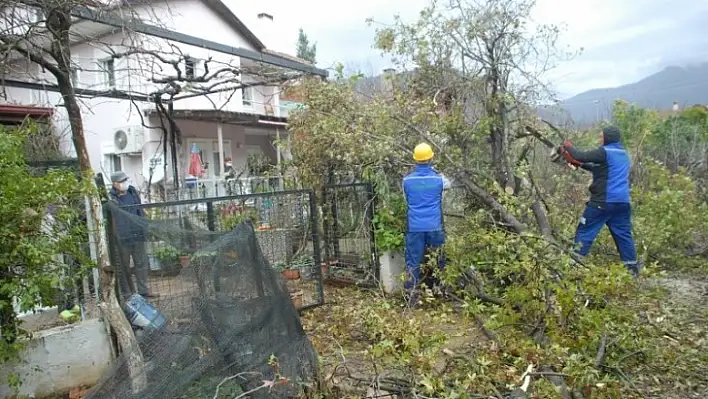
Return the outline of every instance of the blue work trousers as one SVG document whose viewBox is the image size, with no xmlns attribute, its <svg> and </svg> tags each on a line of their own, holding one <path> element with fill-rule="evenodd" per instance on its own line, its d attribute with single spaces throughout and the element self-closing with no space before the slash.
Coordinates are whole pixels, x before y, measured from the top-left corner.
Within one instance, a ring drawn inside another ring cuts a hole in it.
<svg viewBox="0 0 708 399">
<path fill-rule="evenodd" d="M 405 258 L 408 275 L 404 285 L 405 290 L 409 290 L 421 283 L 421 263 L 423 260 L 427 249 L 434 250 L 440 249 L 445 242 L 445 231 L 420 232 L 407 232 L 405 239 Z M 444 256 L 441 251 L 439 255 L 438 264 L 439 269 L 443 269 L 445 262 Z"/>
<path fill-rule="evenodd" d="M 592 244 L 604 225 L 607 225 L 614 240 L 622 262 L 633 272 L 637 267 L 637 258 L 635 245 L 632 234 L 631 207 L 629 203 L 589 203 L 586 208 L 580 220 L 574 239 L 578 254 L 585 257 L 590 251 Z"/>
</svg>

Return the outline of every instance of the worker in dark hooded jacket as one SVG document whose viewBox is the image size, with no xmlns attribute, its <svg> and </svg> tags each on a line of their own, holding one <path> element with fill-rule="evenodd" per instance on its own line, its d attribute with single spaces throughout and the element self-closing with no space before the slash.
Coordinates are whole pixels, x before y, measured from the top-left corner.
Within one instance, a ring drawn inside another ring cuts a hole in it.
<svg viewBox="0 0 708 399">
<path fill-rule="evenodd" d="M 604 225 L 608 226 L 622 261 L 636 278 L 639 272 L 637 257 L 632 231 L 630 196 L 630 176 L 631 162 L 627 152 L 620 142 L 620 132 L 617 127 L 612 126 L 603 128 L 601 136 L 601 147 L 585 152 L 575 149 L 569 141 L 564 142 L 559 151 L 569 163 L 576 165 L 592 173 L 593 179 L 589 189 L 591 196 L 577 228 L 574 241 L 579 255 L 584 256 L 588 254 L 595 239 Z"/>
<path fill-rule="evenodd" d="M 118 273 L 117 277 L 122 298 L 125 299 L 132 294 L 136 293 L 147 298 L 157 297 L 149 293 L 148 286 L 149 261 L 146 250 L 146 226 L 137 218 L 145 218 L 145 211 L 139 207 L 130 207 L 121 212 L 115 212 L 113 219 L 117 238 L 120 266 L 116 268 Z M 141 201 L 138 191 L 128 182 L 128 175 L 124 172 L 120 171 L 111 175 L 112 187 L 110 194 L 111 199 L 120 206 L 140 205 Z M 137 285 L 137 292 L 135 289 L 129 267 L 132 258 Z"/>
<path fill-rule="evenodd" d="M 442 201 L 443 191 L 450 187 L 450 181 L 432 168 L 431 164 L 434 154 L 429 144 L 421 143 L 415 147 L 413 157 L 416 163 L 414 171 L 403 178 L 403 189 L 407 203 L 407 232 L 405 238 L 405 258 L 408 275 L 404 287 L 411 297 L 410 302 L 416 302 L 416 296 L 415 289 L 421 281 L 421 263 L 424 257 L 426 249 L 439 250 L 445 242 L 445 233 L 443 223 Z M 441 270 L 444 266 L 444 257 L 440 253 L 439 266 Z"/>
</svg>

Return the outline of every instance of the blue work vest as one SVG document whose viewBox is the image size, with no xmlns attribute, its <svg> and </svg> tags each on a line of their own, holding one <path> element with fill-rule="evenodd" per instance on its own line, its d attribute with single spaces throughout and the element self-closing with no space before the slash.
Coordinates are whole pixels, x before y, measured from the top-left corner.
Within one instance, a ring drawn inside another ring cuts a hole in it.
<svg viewBox="0 0 708 399">
<path fill-rule="evenodd" d="M 403 188 L 407 204 L 407 212 L 408 232 L 430 232 L 443 230 L 442 203 L 442 198 L 444 186 L 444 178 L 438 173 L 428 164 L 418 164 L 413 172 L 403 178 Z"/>
<path fill-rule="evenodd" d="M 630 196 L 630 186 L 629 179 L 630 175 L 631 163 L 628 153 L 620 143 L 613 143 L 602 146 L 606 152 L 607 168 L 606 202 L 611 203 L 629 203 L 631 199 Z"/>
</svg>

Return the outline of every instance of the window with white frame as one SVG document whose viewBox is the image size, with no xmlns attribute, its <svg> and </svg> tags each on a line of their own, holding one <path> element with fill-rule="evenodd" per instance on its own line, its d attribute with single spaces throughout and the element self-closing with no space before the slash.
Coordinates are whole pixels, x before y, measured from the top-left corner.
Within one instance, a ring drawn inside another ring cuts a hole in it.
<svg viewBox="0 0 708 399">
<path fill-rule="evenodd" d="M 220 162 L 218 148 L 218 141 L 214 141 L 212 144 L 212 156 L 214 167 L 213 172 L 215 177 L 217 176 L 221 176 L 222 172 L 222 166 Z M 222 140 L 223 148 L 223 160 L 225 160 L 232 157 L 231 144 L 230 140 Z"/>
<path fill-rule="evenodd" d="M 113 173 L 120 171 L 122 171 L 122 159 L 120 155 L 114 154 L 110 154 L 106 156 L 107 164 L 107 165 L 110 169 L 110 172 Z"/>
<path fill-rule="evenodd" d="M 193 79 L 195 78 L 197 73 L 196 71 L 198 63 L 198 60 L 194 58 L 188 56 L 186 57 L 185 58 L 185 77 L 189 79 Z"/>
<path fill-rule="evenodd" d="M 103 84 L 110 88 L 115 88 L 116 84 L 115 69 L 115 60 L 112 58 L 110 58 L 105 60 L 101 61 L 101 68 L 103 72 Z"/>
<path fill-rule="evenodd" d="M 49 105 L 50 101 L 49 100 L 49 95 L 47 91 L 45 90 L 31 90 L 30 93 L 30 99 L 32 104 L 43 106 Z"/>
<path fill-rule="evenodd" d="M 251 107 L 252 106 L 253 98 L 253 87 L 245 87 L 243 88 L 242 89 L 242 99 L 243 105 L 247 107 Z"/>
<path fill-rule="evenodd" d="M 45 18 L 44 10 L 40 8 L 31 8 L 29 11 L 30 21 L 31 23 L 35 23 L 43 21 Z"/>
<path fill-rule="evenodd" d="M 80 78 L 79 68 L 75 66 L 71 66 L 71 82 L 74 87 L 78 87 Z"/>
</svg>

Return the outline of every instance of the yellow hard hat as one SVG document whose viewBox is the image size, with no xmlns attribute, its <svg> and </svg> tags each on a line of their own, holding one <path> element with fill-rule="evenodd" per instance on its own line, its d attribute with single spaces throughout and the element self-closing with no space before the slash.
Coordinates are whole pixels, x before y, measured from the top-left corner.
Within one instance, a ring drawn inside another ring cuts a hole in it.
<svg viewBox="0 0 708 399">
<path fill-rule="evenodd" d="M 413 159 L 417 162 L 426 162 L 432 159 L 434 155 L 434 153 L 431 146 L 425 143 L 421 143 L 416 146 L 414 150 Z"/>
</svg>

